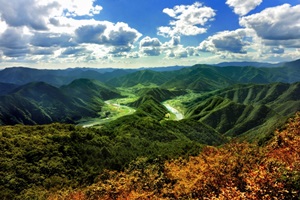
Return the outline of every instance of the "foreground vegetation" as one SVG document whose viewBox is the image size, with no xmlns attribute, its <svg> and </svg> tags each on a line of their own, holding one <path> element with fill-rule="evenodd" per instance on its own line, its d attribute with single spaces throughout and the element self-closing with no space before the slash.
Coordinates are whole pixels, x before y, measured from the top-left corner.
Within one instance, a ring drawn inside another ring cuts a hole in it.
<svg viewBox="0 0 300 200">
<path fill-rule="evenodd" d="M 131 199 L 244 199 L 300 199 L 300 112 L 296 116 L 287 123 L 286 127 L 281 130 L 276 131 L 275 136 L 262 147 L 253 144 L 232 142 L 219 148 L 208 146 L 197 156 L 190 157 L 187 159 L 181 158 L 164 162 L 160 159 L 154 159 L 140 158 L 130 164 L 123 172 L 111 171 L 106 171 L 97 177 L 98 182 L 90 186 L 83 189 L 71 190 L 66 190 L 50 195 L 49 199 L 53 200 L 60 199 Z"/>
<path fill-rule="evenodd" d="M 83 128 L 78 126 L 58 123 L 47 125 L 26 126 L 22 125 L 0 127 L 0 189 L 2 199 L 35 199 L 42 198 L 45 191 L 46 195 L 50 191 L 56 191 L 62 188 L 77 187 L 85 186 L 93 183 L 98 175 L 102 173 L 106 170 L 124 170 L 129 163 L 140 157 L 146 157 L 153 160 L 157 158 L 164 160 L 175 158 L 181 156 L 195 155 L 199 153 L 204 144 L 214 145 L 220 145 L 226 141 L 219 133 L 199 122 L 191 120 L 185 120 L 177 122 L 163 119 L 167 111 L 161 104 L 154 99 L 148 98 L 142 103 L 134 114 L 122 117 L 116 120 L 102 126 L 101 129 L 91 128 Z"/>
</svg>

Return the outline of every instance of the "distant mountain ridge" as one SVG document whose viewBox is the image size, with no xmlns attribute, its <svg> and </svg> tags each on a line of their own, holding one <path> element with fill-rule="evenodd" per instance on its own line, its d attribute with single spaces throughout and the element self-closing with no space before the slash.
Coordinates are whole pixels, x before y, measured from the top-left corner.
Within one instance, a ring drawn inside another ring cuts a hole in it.
<svg viewBox="0 0 300 200">
<path fill-rule="evenodd" d="M 216 64 L 212 64 L 215 66 L 221 67 L 236 66 L 247 67 L 245 66 L 258 67 L 276 67 L 281 66 L 285 63 L 273 63 L 257 62 L 242 61 L 240 62 L 223 62 Z"/>
<path fill-rule="evenodd" d="M 71 83 L 74 80 L 84 78 L 89 79 L 93 79 L 101 81 L 106 81 L 117 76 L 121 76 L 130 73 L 134 72 L 137 70 L 118 69 L 114 70 L 108 69 L 76 68 L 65 69 L 63 70 L 58 69 L 54 70 L 46 69 L 38 69 L 22 67 L 14 67 L 10 68 L 6 68 L 0 71 L 0 82 L 14 84 L 19 85 L 23 85 L 32 82 L 44 82 L 52 85 L 58 87 Z"/>
<path fill-rule="evenodd" d="M 276 64 L 269 64 L 254 62 L 237 62 L 222 64 L 218 64 L 225 67 L 219 67 L 215 65 L 206 65 L 200 64 L 189 67 L 181 66 L 150 68 L 128 69 L 106 68 L 71 68 L 63 70 L 35 69 L 31 68 L 19 67 L 6 68 L 0 71 L 0 82 L 18 85 L 23 85 L 32 82 L 45 82 L 54 86 L 59 87 L 70 83 L 74 80 L 84 78 L 98 80 L 109 84 L 116 87 L 124 86 L 129 87 L 139 84 L 154 84 L 168 88 L 186 88 L 201 91 L 223 88 L 233 84 L 242 83 L 260 83 L 283 82 L 290 83 L 300 81 L 299 75 L 300 71 L 300 59 L 295 61 Z"/>
</svg>

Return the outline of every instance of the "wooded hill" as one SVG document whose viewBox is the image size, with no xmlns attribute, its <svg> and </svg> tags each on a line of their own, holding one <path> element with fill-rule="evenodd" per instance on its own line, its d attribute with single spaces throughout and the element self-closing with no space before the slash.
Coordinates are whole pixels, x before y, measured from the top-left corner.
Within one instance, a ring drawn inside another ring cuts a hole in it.
<svg viewBox="0 0 300 200">
<path fill-rule="evenodd" d="M 253 198 L 265 193 L 254 190 L 256 181 L 245 177 L 252 174 L 251 169 L 260 171 L 260 163 L 264 163 L 265 168 L 270 166 L 265 162 L 269 154 L 260 154 L 261 146 L 268 144 L 269 139 L 274 137 L 274 129 L 283 127 L 288 118 L 300 110 L 300 59 L 275 68 L 239 67 L 220 67 L 205 65 L 197 65 L 172 71 L 130 70 L 120 70 L 106 69 L 95 71 L 91 69 L 41 70 L 22 68 L 13 68 L 0 71 L 0 89 L 4 88 L 0 93 L 0 138 L 0 189 L 3 199 L 26 199 L 48 198 L 50 194 L 61 189 L 85 187 L 97 182 L 104 190 L 86 189 L 82 191 L 83 197 L 110 199 L 127 197 L 152 198 L 199 198 L 204 194 L 208 197 L 220 197 L 231 192 L 244 193 L 250 196 L 256 192 Z M 85 128 L 73 125 L 83 117 L 98 117 L 106 101 L 126 96 L 135 99 L 126 104 L 137 109 L 134 113 L 103 124 L 97 128 Z M 265 183 L 258 186 L 274 189 L 277 180 L 283 181 L 284 188 L 291 191 L 287 197 L 296 197 L 293 192 L 300 190 L 296 183 L 299 172 L 296 164 L 291 165 L 296 171 L 291 170 L 278 175 L 288 175 L 285 182 L 272 174 L 271 180 L 272 188 Z M 185 113 L 185 119 L 178 121 L 171 120 L 167 117 L 169 112 L 161 102 L 181 97 L 185 100 L 180 103 Z M 195 163 L 210 164 L 198 178 L 193 180 L 197 187 L 188 184 L 190 175 L 184 176 L 185 171 L 180 171 L 182 161 L 183 166 L 194 166 L 192 172 L 196 174 L 199 166 Z M 177 158 L 197 155 L 207 146 L 226 146 L 222 149 L 209 147 L 206 154 L 201 154 L 194 162 Z M 225 145 L 232 140 L 254 142 L 250 146 L 242 144 Z M 220 177 L 224 177 L 228 180 L 233 177 L 232 185 L 226 185 Z M 209 178 L 207 184 L 199 185 L 207 174 Z M 128 186 L 120 180 L 124 177 L 129 177 Z M 231 155 L 232 163 L 227 158 L 230 149 L 235 149 Z M 74 198 L 81 193 L 71 192 L 69 198 Z M 279 147 L 285 141 L 276 136 Z M 145 184 L 146 189 L 137 183 L 136 179 Z M 277 189 L 279 195 L 285 195 L 284 190 Z M 213 183 L 216 181 L 222 183 L 220 187 Z M 297 136 L 287 136 L 289 141 Z M 214 168 L 214 162 L 221 166 Z M 232 167 L 222 171 L 227 165 Z M 241 174 L 243 182 L 238 181 Z M 294 119 L 299 120 L 299 115 Z M 136 183 L 138 188 L 133 188 Z M 121 186 L 114 189 L 115 185 Z"/>
<path fill-rule="evenodd" d="M 0 124 L 4 125 L 21 124 L 27 124 L 31 125 L 36 124 L 47 124 L 55 122 L 68 123 L 75 123 L 76 120 L 86 116 L 92 116 L 96 117 L 104 103 L 104 100 L 121 97 L 118 91 L 105 85 L 98 81 L 86 79 L 78 79 L 68 85 L 58 88 L 43 82 L 34 82 L 18 87 L 9 93 L 0 97 Z"/>
</svg>

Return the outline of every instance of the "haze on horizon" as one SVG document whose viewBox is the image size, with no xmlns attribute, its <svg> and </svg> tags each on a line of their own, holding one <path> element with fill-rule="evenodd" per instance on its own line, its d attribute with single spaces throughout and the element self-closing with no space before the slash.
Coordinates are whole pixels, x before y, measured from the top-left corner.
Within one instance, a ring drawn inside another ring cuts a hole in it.
<svg viewBox="0 0 300 200">
<path fill-rule="evenodd" d="M 199 63 L 215 64 L 221 62 L 243 61 L 256 62 L 280 62 L 300 59 L 300 0 L 278 0 L 274 1 L 260 0 L 228 0 L 218 1 L 202 0 L 198 1 L 186 0 L 163 1 L 159 0 L 68 0 L 61 1 L 55 0 L 0 0 L 0 68 L 16 66 L 43 68 L 95 67 L 99 68 L 106 67 L 131 68 L 180 65 L 193 65 Z"/>
</svg>

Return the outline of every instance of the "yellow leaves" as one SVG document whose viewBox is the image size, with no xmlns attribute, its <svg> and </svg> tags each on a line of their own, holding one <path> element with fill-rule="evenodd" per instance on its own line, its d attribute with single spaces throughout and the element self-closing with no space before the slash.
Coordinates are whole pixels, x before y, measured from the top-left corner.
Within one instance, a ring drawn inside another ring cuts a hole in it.
<svg viewBox="0 0 300 200">
<path fill-rule="evenodd" d="M 264 200 L 275 199 L 295 199 L 299 198 L 300 165 L 300 113 L 298 113 L 294 119 L 289 121 L 285 129 L 277 132 L 275 138 L 265 147 L 257 147 L 256 145 L 244 143 L 230 143 L 219 148 L 213 147 L 208 147 L 204 148 L 201 154 L 187 159 L 180 158 L 172 161 L 149 163 L 147 159 L 142 158 L 133 163 L 123 172 L 112 172 L 106 171 L 106 178 L 87 188 L 81 193 L 74 193 L 75 197 L 83 197 L 83 200 L 94 199 L 136 200 L 169 199 L 195 199 L 232 200 L 253 200 L 260 199 Z"/>
</svg>

